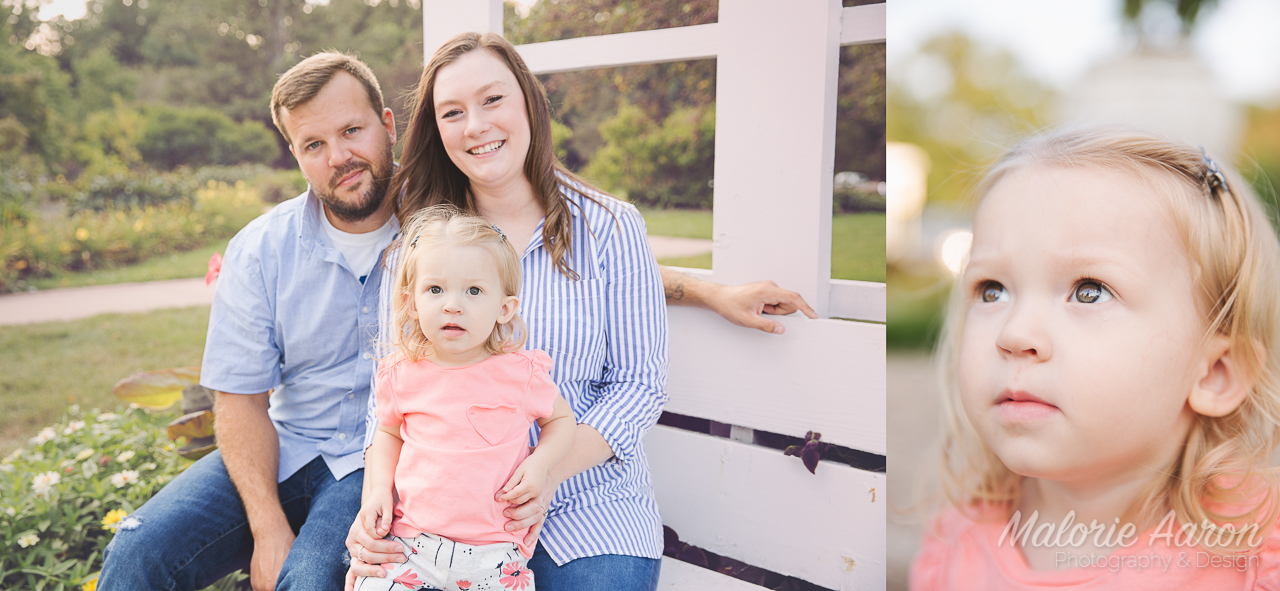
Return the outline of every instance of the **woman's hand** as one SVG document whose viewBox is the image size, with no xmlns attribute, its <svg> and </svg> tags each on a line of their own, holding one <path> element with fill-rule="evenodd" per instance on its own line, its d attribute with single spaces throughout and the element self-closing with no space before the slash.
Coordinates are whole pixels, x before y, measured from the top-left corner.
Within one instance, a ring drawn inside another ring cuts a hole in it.
<svg viewBox="0 0 1280 591">
<path fill-rule="evenodd" d="M 505 531 L 516 531 L 528 528 L 528 532 L 524 539 L 524 544 L 528 546 L 534 545 L 545 521 L 550 504 L 561 481 L 548 474 L 536 496 L 521 504 L 513 504 L 502 512 L 509 520 L 505 527 Z"/>
<path fill-rule="evenodd" d="M 406 561 L 401 544 L 381 538 L 388 532 L 393 510 L 392 498 L 389 494 L 381 495 L 374 493 L 361 509 L 349 530 L 345 545 L 350 553 L 351 563 L 346 579 L 345 591 L 353 591 L 356 577 L 385 577 L 386 572 L 381 565 L 387 563 L 400 563 Z"/>
<path fill-rule="evenodd" d="M 798 311 L 803 312 L 808 318 L 817 318 L 817 315 L 798 293 L 781 288 L 772 281 L 759 281 L 735 286 L 717 286 L 715 294 L 708 298 L 709 307 L 734 324 L 774 334 L 782 334 L 786 331 L 781 323 L 764 318 L 761 314 L 778 315 L 787 315 Z"/>
</svg>

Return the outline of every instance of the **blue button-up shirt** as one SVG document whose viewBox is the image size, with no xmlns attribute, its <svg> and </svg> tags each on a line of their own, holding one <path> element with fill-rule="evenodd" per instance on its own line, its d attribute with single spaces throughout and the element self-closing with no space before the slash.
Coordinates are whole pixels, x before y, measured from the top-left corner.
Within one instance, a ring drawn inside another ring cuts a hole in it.
<svg viewBox="0 0 1280 591">
<path fill-rule="evenodd" d="M 382 265 L 377 265 L 363 284 L 323 232 L 321 203 L 310 191 L 287 201 L 247 225 L 229 242 L 212 306 L 200 382 L 209 389 L 236 394 L 255 394 L 271 390 L 269 415 L 279 435 L 280 451 L 278 481 L 283 481 L 319 455 L 337 479 L 363 467 L 362 443 L 372 374 Z M 376 247 L 383 253 L 392 240 L 392 232 Z"/>
</svg>

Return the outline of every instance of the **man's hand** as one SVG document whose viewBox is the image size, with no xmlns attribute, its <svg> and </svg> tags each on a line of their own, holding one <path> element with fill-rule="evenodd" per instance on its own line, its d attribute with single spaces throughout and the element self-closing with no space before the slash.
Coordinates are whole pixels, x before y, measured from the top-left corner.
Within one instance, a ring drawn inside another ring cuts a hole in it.
<svg viewBox="0 0 1280 591">
<path fill-rule="evenodd" d="M 786 330 L 781 323 L 765 318 L 760 314 L 788 315 L 801 310 L 807 317 L 815 319 L 819 317 L 798 293 L 781 288 L 772 281 L 765 280 L 736 286 L 719 286 L 708 302 L 711 309 L 733 323 L 743 327 L 752 328 L 774 334 L 783 334 Z"/>
<path fill-rule="evenodd" d="M 780 323 L 764 318 L 760 314 L 786 315 L 800 311 L 810 318 L 819 317 L 798 293 L 778 287 L 773 281 L 759 281 L 736 286 L 728 286 L 698 279 L 667 267 L 659 266 L 668 304 L 701 307 L 715 312 L 734 324 L 774 334 L 783 334 L 786 328 Z"/>
<path fill-rule="evenodd" d="M 255 536 L 253 552 L 250 567 L 250 580 L 253 591 L 273 591 L 284 562 L 295 539 L 293 532 L 286 526 L 282 531 L 270 536 Z"/>
</svg>

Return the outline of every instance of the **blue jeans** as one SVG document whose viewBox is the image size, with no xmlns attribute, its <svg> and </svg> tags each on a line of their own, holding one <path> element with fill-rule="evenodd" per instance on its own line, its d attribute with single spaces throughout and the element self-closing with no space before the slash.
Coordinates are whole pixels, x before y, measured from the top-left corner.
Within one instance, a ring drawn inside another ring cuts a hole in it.
<svg viewBox="0 0 1280 591">
<path fill-rule="evenodd" d="M 248 567 L 253 549 L 253 540 L 243 505 L 217 450 L 193 464 L 130 516 L 142 522 L 134 530 L 121 527 L 106 549 L 98 590 L 107 591 L 202 589 L 234 570 Z M 286 517 L 296 536 L 275 589 L 342 589 L 346 569 L 344 539 L 360 508 L 363 470 L 356 471 L 337 481 L 319 456 L 278 486 L 279 496 Z"/>
<path fill-rule="evenodd" d="M 605 555 L 580 558 L 569 562 L 562 566 L 557 566 L 539 542 L 528 564 L 534 575 L 537 591 L 593 591 L 597 590 L 624 591 L 653 591 L 657 589 L 661 560 L 621 555 Z"/>
</svg>

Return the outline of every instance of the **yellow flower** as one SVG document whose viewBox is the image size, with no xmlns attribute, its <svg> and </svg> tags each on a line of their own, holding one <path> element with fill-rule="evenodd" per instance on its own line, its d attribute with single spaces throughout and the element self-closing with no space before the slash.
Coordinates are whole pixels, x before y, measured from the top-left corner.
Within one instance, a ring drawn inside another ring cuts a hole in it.
<svg viewBox="0 0 1280 591">
<path fill-rule="evenodd" d="M 81 241 L 86 241 L 89 237 L 89 231 L 85 228 L 81 227 L 76 230 L 76 238 Z"/>
<path fill-rule="evenodd" d="M 116 524 L 124 519 L 129 514 L 120 509 L 116 509 L 107 513 L 102 522 L 103 527 L 114 533 L 117 528 Z"/>
<path fill-rule="evenodd" d="M 96 591 L 96 587 L 100 574 L 101 573 L 94 573 L 81 587 L 81 591 Z"/>
</svg>

